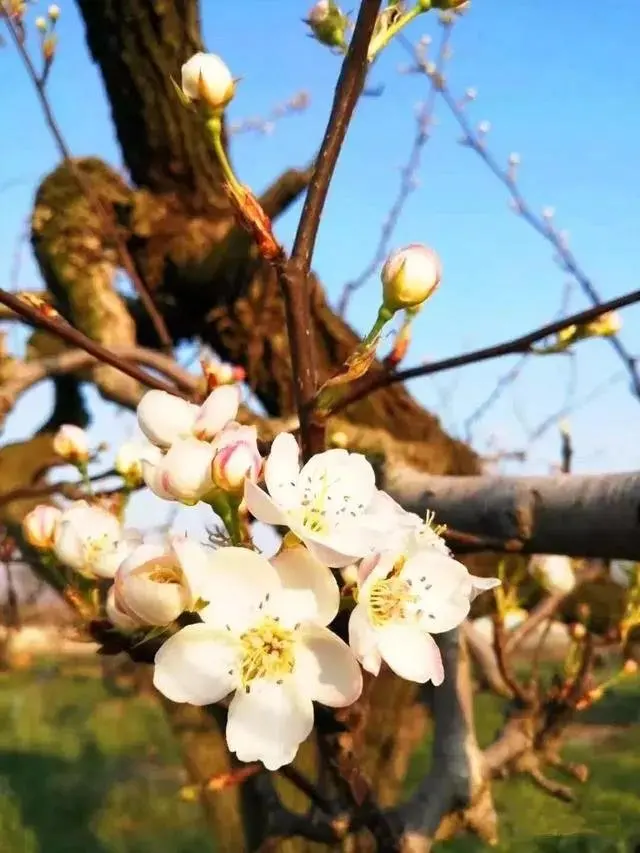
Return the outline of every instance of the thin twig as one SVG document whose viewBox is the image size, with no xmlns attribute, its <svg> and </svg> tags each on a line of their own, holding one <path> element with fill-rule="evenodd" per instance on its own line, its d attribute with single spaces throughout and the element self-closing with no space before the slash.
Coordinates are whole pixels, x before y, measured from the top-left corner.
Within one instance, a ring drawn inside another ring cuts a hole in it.
<svg viewBox="0 0 640 853">
<path fill-rule="evenodd" d="M 378 389 L 400 382 L 490 360 L 507 355 L 522 354 L 530 351 L 531 346 L 572 325 L 584 324 L 609 311 L 619 309 L 640 302 L 640 290 L 637 290 L 540 327 L 520 337 L 438 361 L 424 364 L 391 373 L 379 373 L 370 374 L 349 394 L 342 398 L 333 410 L 333 415 Z"/>
<path fill-rule="evenodd" d="M 363 88 L 368 67 L 367 52 L 382 0 L 363 0 L 350 44 L 345 57 L 337 84 L 332 108 L 323 140 L 315 164 L 293 246 L 291 257 L 288 261 L 283 259 L 276 266 L 283 294 L 291 352 L 295 394 L 300 423 L 302 451 L 305 458 L 322 449 L 324 442 L 324 430 L 314 428 L 311 406 L 317 387 L 314 344 L 311 327 L 309 274 L 312 256 L 322 213 L 338 157 L 355 107 Z"/>
<path fill-rule="evenodd" d="M 462 143 L 475 152 L 483 161 L 495 177 L 504 185 L 511 197 L 514 211 L 551 245 L 556 253 L 556 259 L 562 269 L 572 276 L 595 306 L 603 304 L 601 297 L 592 281 L 580 265 L 561 234 L 545 217 L 536 215 L 519 190 L 513 170 L 503 168 L 497 160 L 488 150 L 484 142 L 484 137 L 478 135 L 465 113 L 460 101 L 454 96 L 444 80 L 438 86 L 438 92 L 458 123 L 463 132 Z M 609 339 L 611 344 L 623 362 L 631 377 L 634 393 L 640 400 L 640 376 L 637 369 L 637 359 L 629 354 L 617 336 L 613 335 Z M 398 39 L 416 62 L 416 70 L 428 75 L 426 64 L 419 51 L 401 34 Z"/>
<path fill-rule="evenodd" d="M 165 391 L 188 399 L 189 395 L 185 394 L 178 388 L 141 369 L 136 365 L 117 355 L 114 350 L 108 349 L 76 329 L 59 316 L 55 318 L 47 316 L 15 295 L 0 289 L 0 303 L 5 305 L 18 315 L 28 321 L 30 325 L 47 330 L 73 346 L 84 350 L 100 361 L 110 365 L 137 380 L 147 387 Z"/>
<path fill-rule="evenodd" d="M 344 318 L 351 297 L 369 280 L 384 260 L 388 252 L 390 243 L 406 203 L 416 185 L 416 176 L 420 166 L 421 156 L 425 146 L 431 137 L 431 129 L 437 96 L 437 88 L 435 84 L 430 90 L 427 98 L 420 110 L 416 120 L 417 128 L 409 156 L 401 171 L 401 179 L 397 194 L 382 227 L 378 243 L 372 258 L 356 278 L 346 283 L 338 304 L 338 314 Z M 441 76 L 447 58 L 452 29 L 452 22 L 444 25 L 436 65 L 436 75 Z"/>
<path fill-rule="evenodd" d="M 97 214 L 104 229 L 113 237 L 122 266 L 132 282 L 149 317 L 160 342 L 165 350 L 170 351 L 174 345 L 164 320 L 157 309 L 145 284 L 143 283 L 122 237 L 101 201 L 96 195 L 74 160 L 53 113 L 45 88 L 46 79 L 39 76 L 24 43 L 4 6 L 0 2 L 0 15 L 4 18 L 7 28 L 35 89 L 48 127 L 62 156 L 80 187 Z"/>
</svg>

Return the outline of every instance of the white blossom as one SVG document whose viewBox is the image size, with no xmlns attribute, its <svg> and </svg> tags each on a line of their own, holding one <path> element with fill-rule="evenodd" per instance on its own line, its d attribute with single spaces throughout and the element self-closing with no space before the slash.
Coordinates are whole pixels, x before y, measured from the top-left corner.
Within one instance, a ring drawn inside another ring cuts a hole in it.
<svg viewBox="0 0 640 853">
<path fill-rule="evenodd" d="M 207 578 L 210 555 L 203 547 L 185 537 L 174 536 L 165 544 L 141 544 L 121 564 L 114 578 L 114 599 L 113 604 L 117 611 L 138 625 L 164 626 L 172 622 L 184 611 L 194 609 Z"/>
<path fill-rule="evenodd" d="M 388 503 L 389 498 L 376 489 L 373 468 L 363 455 L 340 449 L 332 449 L 313 456 L 300 471 L 298 446 L 292 435 L 282 432 L 275 438 L 264 466 L 266 493 L 250 480 L 245 481 L 245 499 L 249 510 L 255 518 L 267 524 L 288 526 L 326 566 L 341 568 L 375 550 L 384 538 L 398 527 L 398 520 Z"/>
<path fill-rule="evenodd" d="M 135 530 L 125 531 L 116 516 L 99 507 L 91 506 L 85 501 L 77 501 L 64 511 L 58 523 L 54 543 L 54 552 L 59 561 L 83 574 L 96 577 L 113 578 L 120 564 L 142 540 L 141 534 Z"/>
<path fill-rule="evenodd" d="M 209 566 L 209 590 L 202 593 L 209 604 L 200 612 L 203 622 L 183 628 L 161 647 L 155 658 L 154 683 L 157 689 L 173 701 L 201 705 L 218 702 L 233 693 L 229 706 L 226 731 L 228 747 L 242 761 L 260 761 L 271 771 L 293 760 L 301 742 L 310 734 L 313 726 L 313 700 L 334 707 L 348 706 L 359 697 L 362 687 L 362 673 L 348 646 L 325 627 L 335 616 L 339 606 L 339 590 L 332 574 L 303 547 L 287 548 L 270 561 L 248 549 L 229 547 L 216 551 Z"/>
<path fill-rule="evenodd" d="M 163 449 L 167 449 L 178 440 L 194 437 L 204 441 L 211 441 L 227 424 L 235 419 L 240 402 L 240 388 L 236 385 L 228 385 L 213 389 L 202 405 L 198 406 L 164 391 L 152 390 L 146 393 L 138 405 L 137 412 L 138 423 L 142 431 L 152 444 Z"/>
<path fill-rule="evenodd" d="M 432 539 L 422 536 L 420 531 L 409 531 L 402 549 L 384 552 L 370 557 L 360 565 L 357 602 L 349 620 L 349 642 L 356 656 L 367 671 L 377 675 L 383 659 L 399 677 L 420 683 L 431 681 L 436 685 L 443 683 L 444 673 L 440 652 L 432 635 L 450 630 L 458 626 L 468 615 L 472 599 L 481 591 L 498 585 L 498 579 L 482 579 L 471 576 L 465 566 L 443 552 Z"/>
</svg>

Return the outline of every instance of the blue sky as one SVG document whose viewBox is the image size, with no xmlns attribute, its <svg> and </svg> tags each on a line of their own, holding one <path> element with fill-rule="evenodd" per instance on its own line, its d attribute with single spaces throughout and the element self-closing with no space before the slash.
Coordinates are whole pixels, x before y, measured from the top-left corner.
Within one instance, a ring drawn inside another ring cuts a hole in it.
<svg viewBox="0 0 640 853">
<path fill-rule="evenodd" d="M 536 211 L 553 205 L 558 226 L 569 231 L 571 248 L 606 299 L 636 288 L 640 253 L 640 169 L 637 163 L 638 118 L 634 109 L 640 87 L 640 64 L 636 48 L 640 11 L 638 0 L 619 0 L 614 13 L 603 11 L 603 4 L 548 0 L 478 0 L 455 29 L 448 81 L 457 94 L 474 86 L 479 98 L 467 109 L 474 120 L 492 122 L 486 145 L 504 162 L 513 150 L 521 155 L 520 187 Z M 424 151 L 419 187 L 405 208 L 392 245 L 425 241 L 438 251 L 445 267 L 442 286 L 419 318 L 407 364 L 447 356 L 516 335 L 548 320 L 558 312 L 567 278 L 553 262 L 551 249 L 509 210 L 507 194 L 476 156 L 458 144 L 459 131 L 443 105 L 438 105 L 432 138 Z M 301 22 L 308 5 L 297 0 L 247 0 L 243 3 L 202 3 L 206 48 L 221 54 L 242 82 L 229 111 L 232 121 L 265 113 L 303 88 L 312 100 L 306 113 L 281 121 L 271 136 L 246 135 L 235 138 L 231 155 L 241 179 L 259 191 L 286 167 L 306 164 L 322 137 L 340 61 L 308 37 Z M 426 78 L 397 73 L 408 57 L 399 45 L 392 45 L 372 72 L 371 85 L 385 84 L 382 96 L 361 100 L 329 196 L 313 265 L 336 302 L 344 283 L 359 273 L 371 257 L 414 138 L 416 105 L 427 96 Z M 532 359 L 517 384 L 474 430 L 477 448 L 527 449 L 527 433 L 564 404 L 570 375 L 574 377 L 577 402 L 601 385 L 607 391 L 569 416 L 576 448 L 577 472 L 634 469 L 640 460 L 637 438 L 640 402 L 631 397 L 622 367 L 606 341 L 582 343 L 574 358 Z M 11 47 L 0 50 L 0 101 L 3 155 L 0 164 L 0 276 L 3 286 L 37 287 L 38 274 L 25 243 L 16 282 L 16 246 L 27 221 L 37 183 L 59 161 L 25 74 Z M 73 4 L 65 2 L 59 24 L 60 45 L 48 91 L 69 146 L 76 155 L 98 155 L 117 165 L 121 162 L 98 72 L 87 54 L 81 21 Z M 412 391 L 455 433 L 513 362 L 506 359 L 413 382 Z M 19 438 L 47 416 L 50 391 L 44 386 L 28 394 L 7 421 L 3 441 Z M 507 470 L 545 473 L 558 457 L 558 433 L 554 428 L 529 447 L 527 463 Z M 93 433 L 96 441 L 130 433 L 133 419 L 101 404 Z M 352 302 L 348 319 L 362 331 L 373 320 L 378 283 L 375 277 Z M 622 338 L 632 352 L 639 350 L 640 308 L 625 310 Z M 434 15 L 422 16 L 407 32 L 416 42 L 424 33 L 440 36 Z M 293 238 L 298 206 L 278 223 L 278 233 L 286 244 Z M 574 284 L 569 307 L 576 310 L 589 304 Z M 8 328 L 10 341 L 20 343 L 20 334 Z M 43 12 L 47 4 L 38 3 L 30 17 Z"/>
</svg>

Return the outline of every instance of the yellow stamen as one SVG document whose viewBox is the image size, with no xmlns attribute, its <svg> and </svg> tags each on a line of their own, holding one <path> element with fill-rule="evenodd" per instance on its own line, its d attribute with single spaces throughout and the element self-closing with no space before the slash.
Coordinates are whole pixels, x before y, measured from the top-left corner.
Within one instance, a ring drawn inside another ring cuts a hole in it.
<svg viewBox="0 0 640 853">
<path fill-rule="evenodd" d="M 249 692 L 251 682 L 255 679 L 262 678 L 277 682 L 293 671 L 295 661 L 293 631 L 283 628 L 274 617 L 267 617 L 256 627 L 251 629 L 240 637 L 243 655 L 240 670 L 242 686 Z"/>
<path fill-rule="evenodd" d="M 376 581 L 373 585 L 369 595 L 368 605 L 371 622 L 377 626 L 381 626 L 389 622 L 404 619 L 409 615 L 409 605 L 414 605 L 417 601 L 417 596 L 412 592 L 410 584 L 396 574 L 392 574 L 387 578 Z"/>
</svg>

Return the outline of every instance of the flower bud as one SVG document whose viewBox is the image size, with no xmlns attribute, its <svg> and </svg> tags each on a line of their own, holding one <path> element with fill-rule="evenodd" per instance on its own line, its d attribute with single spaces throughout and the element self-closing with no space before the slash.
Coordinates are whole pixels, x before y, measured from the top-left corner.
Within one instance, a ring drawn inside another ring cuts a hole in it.
<svg viewBox="0 0 640 853">
<path fill-rule="evenodd" d="M 142 459 L 142 470 L 145 483 L 157 496 L 167 500 L 174 500 L 189 505 L 194 505 L 206 495 L 213 487 L 210 470 L 215 450 L 211 444 L 192 437 L 175 441 L 164 457 L 156 464 L 148 460 Z"/>
<path fill-rule="evenodd" d="M 631 659 L 627 659 L 624 664 L 623 669 L 623 673 L 626 675 L 633 675 L 637 674 L 639 668 L 638 664 L 635 660 Z"/>
<path fill-rule="evenodd" d="M 235 92 L 235 84 L 228 67 L 218 55 L 199 52 L 190 58 L 182 67 L 182 91 L 188 100 L 204 103 L 213 110 L 218 111 L 223 110 L 233 97 Z"/>
<path fill-rule="evenodd" d="M 257 447 L 257 434 L 254 427 L 246 427 L 236 424 L 232 424 L 220 435 L 216 443 L 216 451 L 211 468 L 212 479 L 215 485 L 222 490 L 234 494 L 243 493 L 245 480 L 249 479 L 256 483 L 263 463 Z"/>
<path fill-rule="evenodd" d="M 329 47 L 344 47 L 346 43 L 346 33 L 348 25 L 348 18 L 332 0 L 319 0 L 311 9 L 307 18 L 304 22 L 308 24 L 316 40 Z"/>
<path fill-rule="evenodd" d="M 142 471 L 142 464 L 143 460 L 156 464 L 162 459 L 162 452 L 156 446 L 133 442 L 127 442 L 120 447 L 116 456 L 114 467 L 117 473 L 121 475 L 130 488 L 134 488 L 144 482 Z"/>
<path fill-rule="evenodd" d="M 86 464 L 89 458 L 89 450 L 88 437 L 84 430 L 74 425 L 66 424 L 60 427 L 53 440 L 53 451 L 71 464 L 82 465 Z"/>
<path fill-rule="evenodd" d="M 411 308 L 419 306 L 430 297 L 440 283 L 441 273 L 441 266 L 438 256 L 433 250 L 418 244 L 413 244 L 391 254 L 384 265 L 381 274 L 383 289 L 383 299 L 385 307 L 394 312 L 404 308 Z"/>
<path fill-rule="evenodd" d="M 48 15 L 51 21 L 55 22 L 59 19 L 60 15 L 60 9 L 58 5 L 53 4 L 48 7 Z"/>
<path fill-rule="evenodd" d="M 51 505 L 42 504 L 37 506 L 25 516 L 22 522 L 22 529 L 26 540 L 34 547 L 40 550 L 49 550 L 53 548 L 57 529 L 59 521 L 63 514 L 61 510 Z"/>
<path fill-rule="evenodd" d="M 47 31 L 47 20 L 43 17 L 37 17 L 35 20 L 35 25 L 38 30 L 43 33 Z"/>
<path fill-rule="evenodd" d="M 123 615 L 131 620 L 133 624 L 148 626 L 152 625 L 163 626 L 172 622 L 183 612 L 194 608 L 209 574 L 208 567 L 208 552 L 196 543 L 183 537 L 174 537 L 165 544 L 145 544 L 135 549 L 121 565 L 115 577 L 113 606 L 116 610 L 115 616 Z"/>
<path fill-rule="evenodd" d="M 116 516 L 96 506 L 91 506 L 85 501 L 77 501 L 63 512 L 55 530 L 54 552 L 60 562 L 89 577 L 113 578 L 120 564 L 141 541 L 141 535 L 136 531 L 124 531 Z"/>
</svg>

